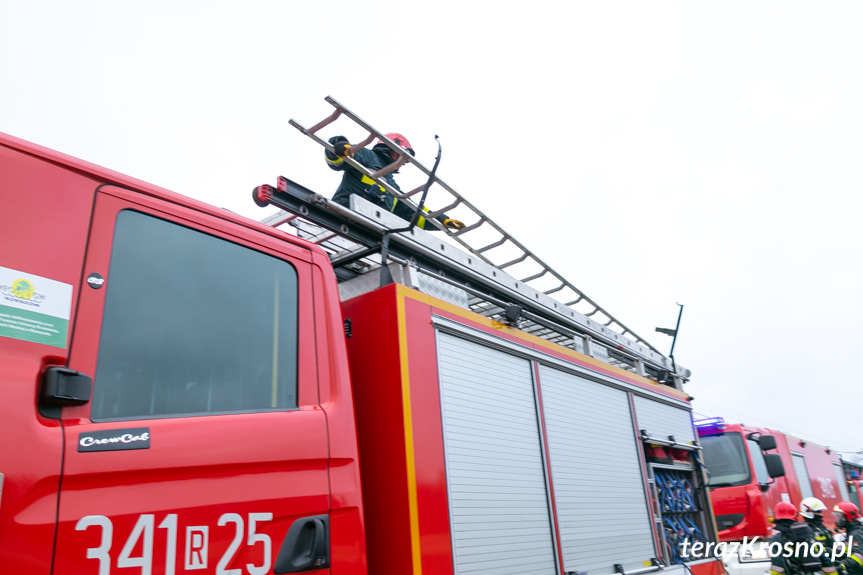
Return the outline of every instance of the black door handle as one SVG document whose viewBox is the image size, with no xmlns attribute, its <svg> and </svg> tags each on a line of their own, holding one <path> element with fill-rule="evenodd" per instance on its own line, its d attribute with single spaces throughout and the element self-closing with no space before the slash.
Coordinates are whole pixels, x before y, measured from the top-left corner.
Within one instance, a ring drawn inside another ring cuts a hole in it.
<svg viewBox="0 0 863 575">
<path fill-rule="evenodd" d="M 274 573 L 278 574 L 293 573 L 321 569 L 329 567 L 328 515 L 319 515 L 300 518 L 294 521 L 284 539 L 274 565 Z"/>
</svg>

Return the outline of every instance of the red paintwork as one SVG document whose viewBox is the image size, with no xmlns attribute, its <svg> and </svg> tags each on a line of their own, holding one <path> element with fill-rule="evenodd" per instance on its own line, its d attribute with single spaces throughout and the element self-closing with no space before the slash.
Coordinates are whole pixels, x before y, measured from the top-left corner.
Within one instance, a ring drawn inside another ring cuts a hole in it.
<svg viewBox="0 0 863 575">
<path fill-rule="evenodd" d="M 397 311 L 394 296 L 396 286 L 392 285 L 341 304 L 343 317 L 351 320 L 352 337 L 347 340 L 359 441 L 367 540 L 369 573 L 410 573 L 412 569 L 406 454 L 402 400 Z"/>
<path fill-rule="evenodd" d="M 0 359 L 3 399 L 0 403 L 0 419 L 3 423 L 4 448 L 0 450 L 0 473 L 5 475 L 0 508 L 0 573 L 35 573 L 44 569 L 45 558 L 51 557 L 61 460 L 62 431 L 57 420 L 43 418 L 37 411 L 37 380 L 45 365 L 65 365 L 68 350 L 9 338 L 0 338 Z M 0 193 L 3 199 L 0 211 L 0 266 L 30 273 L 73 285 L 73 313 L 77 294 L 95 182 L 7 146 L 5 139 L 0 139 Z"/>
<path fill-rule="evenodd" d="M 227 568 L 261 565 L 264 561 L 261 541 L 247 545 L 250 513 L 273 513 L 273 520 L 257 522 L 255 533 L 271 538 L 273 560 L 294 517 L 329 514 L 332 557 L 331 573 L 365 574 L 365 556 L 355 428 L 336 283 L 327 256 L 317 247 L 266 226 L 90 164 L 0 134 L 0 186 L 5 191 L 0 216 L 0 250 L 0 266 L 46 277 L 74 286 L 69 350 L 0 337 L 0 361 L 4 399 L 0 412 L 5 438 L 17 437 L 0 454 L 0 471 L 5 477 L 0 513 L 0 573 L 50 573 L 53 555 L 54 572 L 97 573 L 100 560 L 85 555 L 100 544 L 102 527 L 75 528 L 88 515 L 109 517 L 113 531 L 111 549 L 112 569 L 141 514 L 154 516 L 153 574 L 164 573 L 167 529 L 159 526 L 164 519 L 177 515 L 177 572 L 182 571 L 185 527 L 209 526 L 209 565 L 196 573 L 214 573 L 219 559 L 236 534 L 236 523 L 216 524 L 230 512 L 245 520 L 242 543 Z M 89 404 L 62 409 L 63 431 L 57 420 L 41 417 L 35 409 L 40 377 L 45 364 L 64 365 L 92 375 L 95 369 L 105 290 L 79 289 L 85 276 L 96 270 L 107 278 L 115 214 L 129 206 L 288 260 L 297 268 L 300 302 L 298 322 L 302 333 L 315 333 L 315 338 L 299 338 L 299 411 L 98 423 L 89 421 Z M 150 427 L 151 449 L 79 454 L 76 443 L 81 430 Z M 132 560 L 141 556 L 141 541 L 130 551 Z"/>
<path fill-rule="evenodd" d="M 776 479 L 766 492 L 762 492 L 753 474 L 751 482 L 745 485 L 711 489 L 710 496 L 715 515 L 744 514 L 744 520 L 737 525 L 719 532 L 720 541 L 739 541 L 746 537 L 750 540 L 756 536 L 764 538 L 772 533 L 771 520 L 773 507 L 785 494 L 797 509 L 802 499 L 800 485 L 793 465 L 792 452 L 803 454 L 812 485 L 813 495 L 822 500 L 829 509 L 842 498 L 833 465 L 840 463 L 838 454 L 818 445 L 805 442 L 775 430 L 737 424 L 728 424 L 724 433 L 740 433 L 744 438 L 751 433 L 776 436 L 777 448 L 767 453 L 777 453 L 781 456 L 785 470 L 785 476 Z M 833 520 L 831 513 L 824 513 L 825 524 L 832 528 Z M 744 442 L 751 470 L 753 466 L 748 444 Z"/>
<path fill-rule="evenodd" d="M 726 571 L 719 561 L 706 561 L 702 562 L 698 562 L 687 564 L 692 575 L 725 575 Z"/>
</svg>

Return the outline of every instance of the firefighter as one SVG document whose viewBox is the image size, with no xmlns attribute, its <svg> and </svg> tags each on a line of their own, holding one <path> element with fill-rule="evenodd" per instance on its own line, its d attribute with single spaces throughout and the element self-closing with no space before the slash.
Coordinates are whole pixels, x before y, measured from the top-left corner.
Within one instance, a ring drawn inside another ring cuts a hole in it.
<svg viewBox="0 0 863 575">
<path fill-rule="evenodd" d="M 386 144 L 379 140 L 371 150 L 367 149 L 352 150 L 350 143 L 344 136 L 334 136 L 327 141 L 335 148 L 335 153 L 326 150 L 325 154 L 328 166 L 334 170 L 343 172 L 342 180 L 332 200 L 348 208 L 350 195 L 355 194 L 380 206 L 406 220 L 410 221 L 416 211 L 409 205 L 400 201 L 381 186 L 377 185 L 373 180 L 344 161 L 344 157 L 351 157 L 374 173 L 396 162 L 392 171 L 383 176 L 387 184 L 401 192 L 393 176 L 407 160 L 406 156 L 401 156 Z M 402 134 L 390 133 L 386 137 L 408 152 L 413 157 L 415 153 L 409 142 Z M 440 215 L 436 219 L 449 229 L 457 230 L 465 227 L 461 221 L 449 218 L 445 215 Z M 416 226 L 425 229 L 427 222 L 421 215 Z M 430 230 L 435 226 L 428 226 Z"/>
<path fill-rule="evenodd" d="M 825 504 L 819 499 L 814 497 L 807 497 L 802 500 L 800 504 L 800 514 L 811 529 L 814 534 L 815 541 L 823 546 L 829 563 L 829 554 L 834 543 L 833 534 L 823 523 L 823 512 L 828 509 Z M 832 561 L 828 564 L 832 565 Z"/>
<path fill-rule="evenodd" d="M 797 510 L 793 504 L 781 500 L 774 506 L 774 529 L 778 532 L 771 539 L 769 543 L 771 551 L 771 566 L 770 575 L 796 575 L 820 571 L 824 573 L 836 573 L 837 569 L 830 564 L 829 557 L 817 556 L 810 553 L 812 546 L 816 543 L 814 533 L 806 523 L 796 523 Z M 788 554 L 789 544 L 791 544 L 792 553 Z"/>
<path fill-rule="evenodd" d="M 863 575 L 863 518 L 858 507 L 850 502 L 842 501 L 834 507 L 833 512 L 836 519 L 836 528 L 845 532 L 845 544 L 851 546 L 850 552 L 843 553 L 841 557 L 835 561 L 840 574 Z"/>
</svg>

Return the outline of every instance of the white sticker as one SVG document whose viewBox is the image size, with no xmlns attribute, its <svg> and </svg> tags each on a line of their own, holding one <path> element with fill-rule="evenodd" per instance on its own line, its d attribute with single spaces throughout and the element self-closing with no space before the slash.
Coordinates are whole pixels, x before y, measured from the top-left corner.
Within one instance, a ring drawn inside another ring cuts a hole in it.
<svg viewBox="0 0 863 575">
<path fill-rule="evenodd" d="M 65 349 L 72 302 L 72 285 L 8 268 L 0 267 L 0 336 L 39 343 Z"/>
</svg>

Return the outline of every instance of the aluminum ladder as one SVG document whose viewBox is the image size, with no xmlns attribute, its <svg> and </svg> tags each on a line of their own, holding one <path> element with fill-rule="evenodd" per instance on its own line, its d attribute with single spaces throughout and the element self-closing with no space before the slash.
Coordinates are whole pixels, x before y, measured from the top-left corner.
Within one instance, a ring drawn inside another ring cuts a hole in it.
<svg viewBox="0 0 863 575">
<path fill-rule="evenodd" d="M 465 249 L 487 263 L 499 269 L 527 270 L 520 281 L 537 289 L 548 295 L 553 294 L 564 305 L 598 322 L 617 333 L 630 338 L 657 353 L 661 352 L 618 320 L 552 268 L 436 175 L 432 184 L 449 199 L 445 206 L 431 211 L 425 217 L 437 225 L 435 217 L 457 208 L 468 213 L 472 220 L 464 219 L 466 226 L 458 231 L 445 230 L 440 226 L 441 231 Z M 351 147 L 355 150 L 368 146 L 376 137 L 408 161 L 405 166 L 411 165 L 429 177 L 432 171 L 332 97 L 328 96 L 324 99 L 334 108 L 333 114 L 307 129 L 292 118 L 290 124 L 328 150 L 334 152 L 332 146 L 318 135 L 319 131 L 341 118 L 346 118 L 367 132 L 369 136 Z M 381 174 L 372 172 L 351 158 L 344 158 L 350 165 L 373 180 L 402 201 L 407 201 L 422 191 L 423 185 L 402 194 L 388 185 Z M 497 263 L 493 257 L 494 252 L 502 253 L 505 246 L 508 258 Z M 475 236 L 478 240 L 482 234 L 483 242 L 472 241 Z M 516 277 L 522 274 L 509 272 Z M 489 232 L 493 239 L 488 242 Z"/>
</svg>

